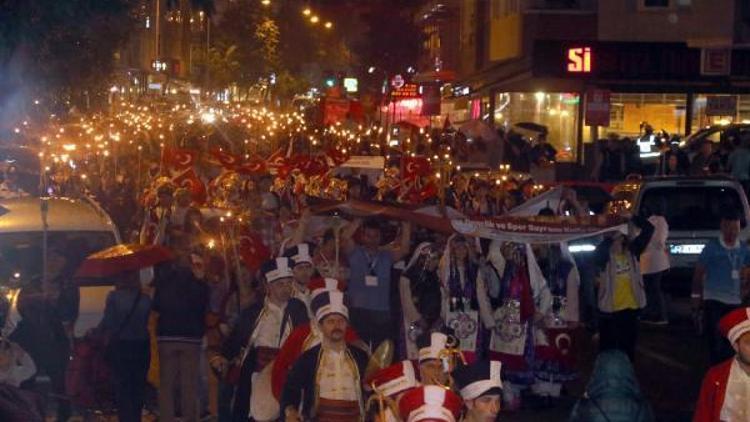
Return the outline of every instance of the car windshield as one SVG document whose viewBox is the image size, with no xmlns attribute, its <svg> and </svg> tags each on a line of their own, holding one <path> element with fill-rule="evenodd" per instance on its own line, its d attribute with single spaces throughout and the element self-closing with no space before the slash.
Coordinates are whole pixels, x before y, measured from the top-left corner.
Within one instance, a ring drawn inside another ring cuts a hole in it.
<svg viewBox="0 0 750 422">
<path fill-rule="evenodd" d="M 687 230 L 691 231 L 710 230 L 719 230 L 721 210 L 732 207 L 742 210 L 742 204 L 737 191 L 731 187 L 711 186 L 673 186 L 669 187 L 656 187 L 645 190 L 641 203 L 641 209 L 654 210 L 660 207 L 664 207 L 665 217 L 671 230 Z"/>
<path fill-rule="evenodd" d="M 0 283 L 13 282 L 26 282 L 41 277 L 42 261 L 42 244 L 43 234 L 39 232 L 0 233 Z M 115 244 L 116 240 L 114 234 L 110 232 L 94 231 L 76 231 L 72 232 L 48 232 L 48 251 L 55 250 L 65 257 L 66 263 L 63 271 L 74 272 L 77 266 L 86 256 Z"/>
</svg>

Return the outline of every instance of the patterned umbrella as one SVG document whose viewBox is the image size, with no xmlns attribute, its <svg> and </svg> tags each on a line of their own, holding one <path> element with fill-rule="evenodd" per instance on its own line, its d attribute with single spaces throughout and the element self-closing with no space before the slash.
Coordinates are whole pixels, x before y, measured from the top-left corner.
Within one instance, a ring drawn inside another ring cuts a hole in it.
<svg viewBox="0 0 750 422">
<path fill-rule="evenodd" d="M 152 245 L 130 244 L 121 244 L 102 250 L 91 255 L 81 264 L 76 273 L 76 278 L 98 278 L 109 277 L 116 274 L 128 271 L 134 271 L 149 267 L 159 263 L 167 261 L 173 258 L 172 252 L 167 247 Z"/>
</svg>

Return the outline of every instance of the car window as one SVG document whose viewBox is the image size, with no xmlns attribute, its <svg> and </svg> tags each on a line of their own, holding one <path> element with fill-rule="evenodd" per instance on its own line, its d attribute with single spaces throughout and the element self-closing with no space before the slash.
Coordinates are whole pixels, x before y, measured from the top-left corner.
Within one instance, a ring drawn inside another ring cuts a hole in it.
<svg viewBox="0 0 750 422">
<path fill-rule="evenodd" d="M 0 233 L 0 284 L 10 281 L 23 283 L 41 277 L 42 261 L 42 244 L 43 234 L 39 232 Z M 115 234 L 108 232 L 74 231 L 76 232 L 49 232 L 48 237 L 48 250 L 54 249 L 61 253 L 66 259 L 66 271 L 73 272 L 77 269 L 78 264 L 88 255 L 116 244 Z"/>
<path fill-rule="evenodd" d="M 742 203 L 738 193 L 734 188 L 715 186 L 672 186 L 648 188 L 644 191 L 640 205 L 640 211 L 649 210 L 664 209 L 666 219 L 671 230 L 719 230 L 721 212 L 728 207 L 733 207 L 742 210 Z"/>
</svg>

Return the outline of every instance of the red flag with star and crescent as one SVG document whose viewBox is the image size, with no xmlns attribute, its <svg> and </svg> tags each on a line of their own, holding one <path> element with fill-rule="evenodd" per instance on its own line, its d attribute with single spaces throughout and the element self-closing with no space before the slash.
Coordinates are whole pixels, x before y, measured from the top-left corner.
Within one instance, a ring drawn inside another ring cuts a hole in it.
<svg viewBox="0 0 750 422">
<path fill-rule="evenodd" d="M 184 171 L 171 179 L 179 187 L 185 188 L 190 191 L 193 202 L 200 205 L 205 204 L 207 197 L 206 187 L 203 182 L 198 176 L 194 169 L 191 168 Z"/>
<path fill-rule="evenodd" d="M 333 148 L 329 148 L 325 153 L 325 157 L 327 162 L 330 167 L 335 167 L 339 166 L 343 164 L 349 160 L 349 155 L 337 149 Z"/>
<path fill-rule="evenodd" d="M 174 148 L 168 147 L 164 149 L 162 156 L 162 165 L 166 168 L 170 168 L 176 170 L 185 170 L 193 166 L 197 160 L 198 156 L 198 151 L 188 149 Z"/>
<path fill-rule="evenodd" d="M 287 159 L 285 151 L 281 148 L 269 156 L 266 160 L 266 163 L 269 168 L 278 168 L 287 165 L 289 160 Z"/>
<path fill-rule="evenodd" d="M 227 170 L 234 170 L 235 166 L 239 165 L 242 161 L 241 158 L 233 154 L 217 149 L 211 149 L 210 153 L 213 159 Z"/>
<path fill-rule="evenodd" d="M 414 179 L 418 177 L 422 177 L 430 175 L 433 172 L 430 164 L 426 157 L 416 156 L 418 157 L 406 157 L 404 158 L 402 178 L 406 180 Z"/>
<path fill-rule="evenodd" d="M 236 166 L 234 170 L 241 174 L 246 175 L 259 175 L 263 174 L 267 172 L 267 168 L 266 161 L 259 159 L 253 159 L 244 161 Z"/>
<path fill-rule="evenodd" d="M 271 258 L 271 253 L 269 249 L 264 243 L 260 234 L 246 227 L 241 232 L 239 238 L 239 253 L 242 260 L 248 269 L 255 271 L 260 268 L 263 262 Z"/>
</svg>

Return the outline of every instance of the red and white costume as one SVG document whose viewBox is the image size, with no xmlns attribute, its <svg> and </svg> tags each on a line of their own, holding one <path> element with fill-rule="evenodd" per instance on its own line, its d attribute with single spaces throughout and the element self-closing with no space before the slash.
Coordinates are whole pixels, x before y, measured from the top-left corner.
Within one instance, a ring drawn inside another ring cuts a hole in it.
<svg viewBox="0 0 750 422">
<path fill-rule="evenodd" d="M 694 416 L 693 422 L 745 421 L 750 420 L 750 376 L 738 361 L 737 356 L 711 368 L 704 378 Z M 719 321 L 720 332 L 725 335 L 736 350 L 738 341 L 743 334 L 750 333 L 750 308 L 739 308 L 728 314 Z"/>
</svg>

